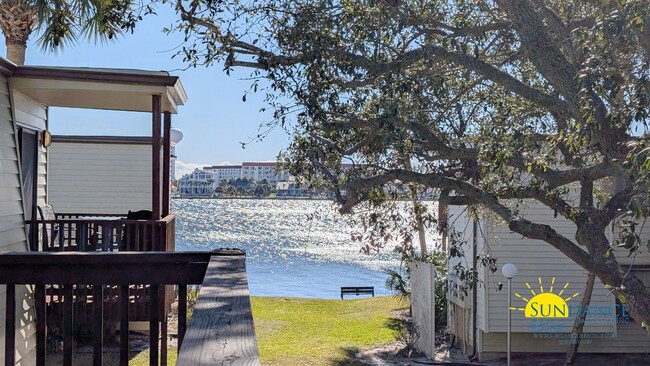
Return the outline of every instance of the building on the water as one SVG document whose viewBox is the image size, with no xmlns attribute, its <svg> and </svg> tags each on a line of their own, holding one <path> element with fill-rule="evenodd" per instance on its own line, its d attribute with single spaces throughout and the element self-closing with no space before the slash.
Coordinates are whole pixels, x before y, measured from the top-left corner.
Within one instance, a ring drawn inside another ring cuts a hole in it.
<svg viewBox="0 0 650 366">
<path fill-rule="evenodd" d="M 277 162 L 243 162 L 241 170 L 241 178 L 246 179 L 252 179 L 257 182 L 264 180 L 274 186 L 279 182 L 284 181 L 288 181 L 290 176 L 286 171 L 285 173 Z"/>
<path fill-rule="evenodd" d="M 236 179 L 241 178 L 241 171 L 242 165 L 216 165 L 214 166 L 207 166 L 202 169 L 205 171 L 216 173 L 214 175 L 214 179 L 218 181 L 224 180 L 228 181 Z"/>
<path fill-rule="evenodd" d="M 215 191 L 224 180 L 231 183 L 235 181 L 242 181 L 259 183 L 264 181 L 270 185 L 274 191 L 278 183 L 283 182 L 289 182 L 290 175 L 278 168 L 278 162 L 244 162 L 240 165 L 221 165 L 207 166 L 202 169 L 196 169 L 191 173 L 186 175 L 179 179 L 178 184 L 180 195 L 185 198 L 201 198 L 212 197 Z"/>
<path fill-rule="evenodd" d="M 219 184 L 219 180 L 215 178 L 215 173 L 210 171 L 202 170 L 197 168 L 193 172 L 182 177 L 178 181 L 178 187 L 181 198 L 211 198 L 215 190 Z"/>
</svg>

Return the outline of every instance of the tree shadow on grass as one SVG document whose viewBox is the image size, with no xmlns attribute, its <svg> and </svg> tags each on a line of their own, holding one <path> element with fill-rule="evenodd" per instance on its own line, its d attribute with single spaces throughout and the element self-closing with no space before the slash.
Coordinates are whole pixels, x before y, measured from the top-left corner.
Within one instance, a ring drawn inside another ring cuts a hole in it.
<svg viewBox="0 0 650 366">
<path fill-rule="evenodd" d="M 341 349 L 343 356 L 332 359 L 329 364 L 333 366 L 364 366 L 368 364 L 362 362 L 357 359 L 357 355 L 361 350 L 357 347 L 344 347 Z"/>
<path fill-rule="evenodd" d="M 416 338 L 413 337 L 414 328 L 408 318 L 400 316 L 386 318 L 385 327 L 393 331 L 396 340 L 405 343 L 409 342 L 409 346 L 397 351 L 394 349 L 377 349 L 372 356 L 384 360 L 391 360 L 396 358 L 402 358 L 407 355 L 411 356 L 415 355 L 412 346 Z M 357 366 L 368 365 L 368 363 L 363 361 L 364 357 L 358 357 L 362 350 L 358 347 L 342 347 L 340 350 L 343 355 L 339 357 L 331 359 L 329 364 L 335 366 Z"/>
</svg>

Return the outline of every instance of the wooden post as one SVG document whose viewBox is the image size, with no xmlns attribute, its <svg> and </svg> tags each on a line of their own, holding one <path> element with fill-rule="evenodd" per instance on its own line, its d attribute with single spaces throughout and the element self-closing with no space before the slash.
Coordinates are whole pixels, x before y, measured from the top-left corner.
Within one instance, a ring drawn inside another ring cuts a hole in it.
<svg viewBox="0 0 650 366">
<path fill-rule="evenodd" d="M 161 306 L 158 307 L 161 308 L 160 329 L 160 366 L 167 366 L 167 348 L 168 326 L 167 313 L 166 286 L 161 286 L 162 300 L 161 302 L 160 300 Z"/>
<path fill-rule="evenodd" d="M 161 163 L 160 159 L 161 151 L 161 95 L 153 95 L 152 98 L 152 208 L 153 220 L 159 220 L 161 217 L 161 210 L 160 197 L 161 172 L 160 167 Z"/>
<path fill-rule="evenodd" d="M 15 362 L 15 310 L 16 312 L 15 288 L 15 284 L 6 284 L 6 303 L 5 312 L 6 316 L 5 333 L 5 366 L 14 366 Z"/>
<path fill-rule="evenodd" d="M 163 178 L 162 199 L 163 205 L 162 212 L 162 216 L 165 217 L 170 214 L 170 188 L 171 180 L 170 182 L 171 154 L 171 113 L 165 110 L 164 115 L 164 129 L 163 152 Z"/>
<path fill-rule="evenodd" d="M 93 355 L 93 366 L 101 366 L 103 361 L 103 332 L 104 334 L 103 325 L 103 306 L 104 302 L 103 285 L 99 284 L 95 284 L 93 287 Z"/>
<path fill-rule="evenodd" d="M 63 285 L 63 364 L 67 366 L 71 366 L 73 359 L 73 285 L 69 284 Z"/>
<path fill-rule="evenodd" d="M 128 366 L 129 358 L 129 301 L 129 285 L 121 285 L 120 288 L 120 366 Z"/>
<path fill-rule="evenodd" d="M 150 345 L 150 366 L 156 366 L 160 363 L 158 362 L 159 352 L 159 309 L 159 285 L 150 285 L 150 325 L 149 339 Z"/>
<path fill-rule="evenodd" d="M 162 195 L 162 216 L 167 217 L 170 213 L 170 189 L 171 183 L 170 179 L 171 157 L 171 114 L 168 110 L 163 113 L 163 127 L 164 133 L 163 144 Z M 159 307 L 161 310 L 161 337 L 160 362 L 161 366 L 167 366 L 167 301 L 166 290 L 168 286 L 161 286 L 161 290 L 162 296 Z M 167 250 L 169 243 L 167 242 L 168 238 L 165 225 L 158 231 L 164 233 L 159 239 L 165 242 L 162 250 Z"/>
<path fill-rule="evenodd" d="M 35 285 L 34 295 L 36 316 L 36 366 L 45 366 L 46 342 L 46 302 L 45 285 Z"/>
<path fill-rule="evenodd" d="M 178 305 L 178 323 L 177 327 L 178 333 L 178 350 L 180 353 L 181 346 L 183 342 L 186 331 L 187 325 L 187 285 L 184 284 L 179 286 Z"/>
</svg>

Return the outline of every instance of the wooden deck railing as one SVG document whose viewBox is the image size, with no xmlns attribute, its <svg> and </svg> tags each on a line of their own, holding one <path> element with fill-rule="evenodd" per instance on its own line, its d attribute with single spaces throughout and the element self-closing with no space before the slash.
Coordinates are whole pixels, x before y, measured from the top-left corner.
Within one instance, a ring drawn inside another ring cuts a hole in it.
<svg viewBox="0 0 650 366">
<path fill-rule="evenodd" d="M 159 220 L 135 220 L 125 219 L 122 214 L 57 213 L 54 220 L 29 220 L 32 251 L 49 252 L 132 252 L 149 252 L 153 251 L 170 252 L 175 251 L 175 215 L 171 214 Z M 150 312 L 148 311 L 151 288 L 146 284 L 137 284 L 129 287 L 129 296 L 139 300 L 129 303 L 130 320 L 135 321 L 149 321 Z M 62 324 L 66 311 L 64 303 L 59 300 L 64 297 L 63 288 L 57 285 L 49 286 L 45 289 L 51 296 L 47 296 L 48 310 L 51 322 L 57 325 Z M 169 314 L 177 290 L 172 286 L 165 286 L 161 291 L 160 309 L 164 309 L 163 314 Z M 113 305 L 110 300 L 119 290 L 115 287 L 105 289 L 106 293 L 105 316 L 109 319 L 119 318 L 119 307 Z M 74 308 L 74 314 L 77 319 L 84 320 L 92 318 L 92 307 L 79 306 Z M 82 297 L 91 291 L 89 287 L 79 286 L 74 289 L 73 297 Z"/>
<path fill-rule="evenodd" d="M 175 215 L 171 214 L 159 220 L 129 220 L 120 215 L 108 214 L 81 214 L 67 213 L 65 214 L 57 214 L 55 220 L 34 220 L 28 221 L 30 228 L 30 239 L 32 251 L 41 251 L 45 252 L 60 251 L 175 251 Z"/>
<path fill-rule="evenodd" d="M 129 286 L 145 284 L 149 286 L 150 365 L 166 364 L 166 346 L 164 341 L 159 349 L 159 333 L 167 318 L 160 313 L 160 288 L 165 285 L 179 285 L 179 365 L 221 365 L 260 365 L 252 319 L 245 268 L 245 254 L 237 250 L 220 250 L 209 253 L 170 253 L 158 252 L 136 253 L 14 253 L 0 254 L 0 284 L 6 284 L 6 319 L 4 351 L 6 366 L 15 365 L 16 329 L 16 285 L 34 285 L 34 301 L 36 325 L 36 365 L 45 365 L 46 353 L 47 311 L 47 285 L 57 285 L 63 290 L 60 300 L 65 308 L 63 326 L 63 365 L 71 365 L 73 360 L 73 347 L 74 307 L 81 303 L 90 304 L 93 312 L 93 365 L 102 365 L 104 301 L 92 301 L 104 298 L 108 287 L 118 285 L 120 316 L 120 365 L 128 365 L 128 353 L 129 303 L 138 300 L 129 295 Z M 186 333 L 187 285 L 202 284 L 199 299 Z M 75 296 L 75 287 L 81 285 L 90 289 L 90 296 Z"/>
<path fill-rule="evenodd" d="M 255 334 L 249 294 L 245 263 L 245 256 L 240 255 L 227 261 L 221 260 L 210 260 L 200 291 L 198 301 L 194 308 L 193 314 L 184 339 L 179 335 L 180 348 L 177 365 L 194 365 L 198 366 L 217 365 L 248 365 L 252 366 L 261 365 Z M 234 254 L 243 252 L 236 250 L 230 250 Z M 179 306 L 179 314 L 183 313 Z"/>
</svg>

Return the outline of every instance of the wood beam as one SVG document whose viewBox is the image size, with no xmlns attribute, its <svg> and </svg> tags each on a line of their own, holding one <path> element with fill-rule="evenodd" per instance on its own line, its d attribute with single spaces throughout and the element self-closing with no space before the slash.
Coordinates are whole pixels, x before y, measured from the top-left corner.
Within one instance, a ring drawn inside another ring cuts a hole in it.
<svg viewBox="0 0 650 366">
<path fill-rule="evenodd" d="M 256 339 L 245 267 L 245 256 L 239 256 L 225 262 L 222 258 L 211 257 L 188 328 L 182 343 L 177 362 L 178 365 L 261 365 Z"/>
<path fill-rule="evenodd" d="M 170 200 L 171 190 L 170 192 L 171 182 L 170 172 L 171 164 L 171 113 L 166 111 L 164 114 L 164 128 L 163 151 L 163 166 L 162 173 L 163 184 L 162 191 L 162 216 L 165 217 L 170 214 Z"/>
<path fill-rule="evenodd" d="M 0 255 L 0 284 L 8 283 L 44 285 L 49 284 L 60 284 L 65 285 L 82 283 L 122 285 L 139 284 L 153 284 L 157 285 L 180 284 L 201 284 L 208 262 L 212 256 L 224 256 L 220 254 L 215 254 L 195 252 L 163 253 L 159 252 L 96 252 L 88 253 L 66 252 L 52 253 L 13 253 Z M 85 275 L 80 277 L 80 272 Z"/>
<path fill-rule="evenodd" d="M 161 95 L 152 95 L 152 212 L 153 220 L 159 220 L 161 217 L 161 160 Z"/>
</svg>

